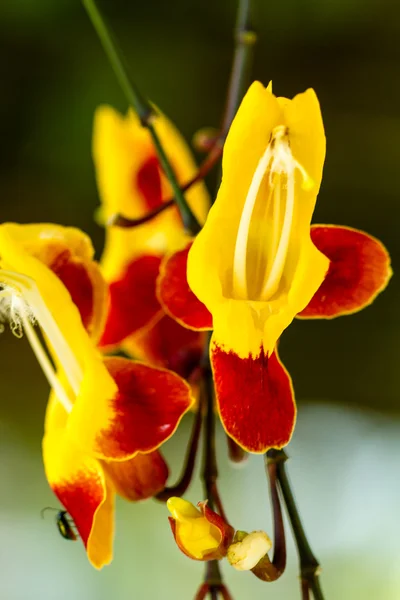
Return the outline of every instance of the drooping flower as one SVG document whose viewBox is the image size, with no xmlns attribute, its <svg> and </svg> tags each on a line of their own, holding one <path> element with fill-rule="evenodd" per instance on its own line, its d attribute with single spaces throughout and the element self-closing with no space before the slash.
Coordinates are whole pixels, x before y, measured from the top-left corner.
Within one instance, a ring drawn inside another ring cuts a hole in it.
<svg viewBox="0 0 400 600">
<path fill-rule="evenodd" d="M 270 89 L 255 81 L 248 91 L 233 122 L 225 144 L 223 156 L 223 177 L 216 201 L 202 230 L 192 243 L 164 260 L 158 284 L 158 296 L 165 310 L 181 324 L 196 330 L 214 329 L 210 350 L 219 412 L 224 428 L 237 443 L 250 452 L 261 453 L 272 447 L 280 448 L 288 444 L 294 427 L 296 412 L 290 377 L 277 354 L 277 341 L 296 315 L 302 318 L 329 318 L 357 311 L 369 304 L 386 286 L 391 274 L 388 252 L 379 241 L 363 232 L 344 227 L 319 225 L 309 226 L 320 185 L 325 154 L 325 137 L 318 99 L 311 89 L 291 100 L 275 97 Z"/>
<path fill-rule="evenodd" d="M 101 265 L 109 286 L 109 307 L 106 324 L 101 343 L 106 350 L 121 347 L 130 354 L 146 360 L 155 365 L 171 368 L 183 376 L 188 376 L 201 355 L 204 337 L 181 327 L 163 311 L 156 296 L 156 281 L 161 260 L 164 255 L 181 245 L 186 236 L 176 207 L 170 208 L 147 223 L 132 229 L 126 229 L 108 225 L 110 218 L 118 213 L 128 218 L 137 218 L 158 207 L 172 194 L 170 186 L 160 167 L 149 132 L 141 126 L 139 119 L 130 111 L 125 118 L 109 107 L 101 107 L 96 112 L 94 126 L 93 151 L 98 187 L 101 200 L 100 218 L 106 226 L 106 243 Z M 183 185 L 193 178 L 196 173 L 196 167 L 189 150 L 180 134 L 164 115 L 156 114 L 154 125 L 179 182 Z M 187 200 L 199 221 L 204 222 L 209 202 L 204 183 L 197 183 L 187 193 Z"/>
<path fill-rule="evenodd" d="M 92 564 L 98 568 L 110 562 L 112 557 L 113 517 L 115 492 L 131 500 L 149 497 L 164 487 L 169 470 L 157 448 L 175 432 L 183 415 L 193 402 L 189 386 L 175 373 L 122 358 L 103 358 L 88 332 L 99 334 L 99 324 L 104 318 L 95 311 L 104 312 L 104 286 L 98 268 L 92 259 L 92 250 L 87 237 L 78 230 L 51 225 L 33 225 L 2 224 L 0 228 L 0 292 L 2 316 L 9 321 L 14 332 L 20 335 L 24 332 L 52 388 L 46 415 L 43 455 L 46 475 L 53 490 L 74 521 Z M 36 331 L 36 322 L 40 328 L 47 347 L 47 353 Z"/>
<path fill-rule="evenodd" d="M 173 497 L 167 501 L 167 506 L 173 516 L 169 518 L 172 531 L 176 542 L 181 551 L 189 557 L 195 560 L 207 561 L 210 560 L 218 560 L 226 556 L 228 548 L 233 539 L 234 533 L 234 529 L 219 515 L 209 508 L 206 501 L 198 503 L 199 509 L 189 502 L 181 498 Z"/>
</svg>

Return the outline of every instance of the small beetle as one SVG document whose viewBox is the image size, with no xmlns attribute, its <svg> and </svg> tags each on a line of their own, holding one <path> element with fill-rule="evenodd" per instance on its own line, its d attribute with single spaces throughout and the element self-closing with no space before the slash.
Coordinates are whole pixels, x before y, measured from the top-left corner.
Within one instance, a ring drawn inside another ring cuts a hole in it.
<svg viewBox="0 0 400 600">
<path fill-rule="evenodd" d="M 60 534 L 63 538 L 67 540 L 76 541 L 78 536 L 74 529 L 75 526 L 72 520 L 69 516 L 67 511 L 55 509 L 51 507 L 45 507 L 41 512 L 42 518 L 45 511 L 48 510 L 53 510 L 57 511 L 56 520 L 57 527 Z"/>
</svg>

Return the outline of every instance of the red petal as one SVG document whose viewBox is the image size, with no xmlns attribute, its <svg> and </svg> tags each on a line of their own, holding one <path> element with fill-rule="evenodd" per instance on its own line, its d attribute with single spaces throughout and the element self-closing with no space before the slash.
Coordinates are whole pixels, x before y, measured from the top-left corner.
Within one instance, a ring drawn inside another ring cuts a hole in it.
<svg viewBox="0 0 400 600">
<path fill-rule="evenodd" d="M 104 455 L 117 460 L 133 456 L 138 452 L 146 453 L 156 449 L 174 433 L 182 417 L 189 409 L 193 402 L 189 386 L 176 374 L 166 370 L 152 367 L 120 357 L 110 357 L 104 359 L 105 365 L 118 386 L 118 394 L 112 401 L 111 411 L 115 416 L 114 420 L 101 432 L 96 441 L 100 452 Z"/>
<path fill-rule="evenodd" d="M 126 499 L 130 501 L 136 501 L 146 499 L 154 496 L 164 489 L 169 473 L 168 467 L 160 452 L 156 450 L 147 454 L 138 454 L 134 457 L 126 461 L 114 461 L 107 463 L 103 463 L 107 473 L 111 478 L 118 494 Z"/>
<path fill-rule="evenodd" d="M 111 283 L 109 287 L 110 298 L 108 315 L 105 328 L 100 345 L 105 346 L 119 344 L 130 335 L 148 324 L 161 309 L 155 293 L 156 280 L 158 275 L 161 258 L 156 256 L 145 255 L 129 263 L 122 277 L 117 281 Z"/>
<path fill-rule="evenodd" d="M 205 340 L 205 333 L 190 330 L 183 327 L 173 319 L 167 315 L 163 315 L 161 319 L 155 323 L 152 327 L 147 329 L 135 336 L 132 342 L 127 344 L 126 347 L 134 356 L 147 361 L 154 365 L 167 368 L 177 373 L 185 378 L 189 378 L 194 369 L 198 366 L 202 356 Z"/>
<path fill-rule="evenodd" d="M 107 483 L 103 468 L 99 461 L 82 452 L 80 448 L 72 443 L 66 428 L 54 428 L 55 422 L 49 428 L 49 422 L 43 441 L 43 458 L 47 478 L 52 489 L 73 520 L 81 538 L 87 550 L 89 560 L 96 568 L 100 568 L 111 561 L 112 557 L 113 534 L 114 528 L 114 492 Z"/>
<path fill-rule="evenodd" d="M 221 534 L 221 541 L 218 550 L 213 552 L 212 555 L 205 555 L 204 560 L 220 559 L 226 556 L 228 548 L 232 542 L 235 531 L 232 526 L 227 523 L 220 515 L 208 507 L 208 501 L 198 502 L 198 506 L 207 520 L 219 530 Z"/>
<path fill-rule="evenodd" d="M 59 485 L 54 485 L 52 489 L 62 504 L 71 516 L 78 530 L 80 536 L 86 548 L 90 532 L 91 534 L 95 513 L 104 500 L 105 491 L 101 482 L 87 477 L 85 473 L 77 474 L 77 478 L 73 484 L 67 482 L 65 486 Z"/>
<path fill-rule="evenodd" d="M 135 189 L 138 188 L 142 194 L 149 211 L 159 206 L 162 201 L 162 191 L 161 178 L 158 157 L 153 156 L 146 161 L 137 173 L 135 171 L 135 179 L 133 183 Z"/>
<path fill-rule="evenodd" d="M 90 332 L 91 325 L 94 317 L 94 292 L 93 283 L 90 277 L 87 265 L 72 256 L 71 252 L 67 249 L 58 255 L 52 264 L 49 265 L 50 269 L 56 274 L 68 290 L 71 296 L 72 300 L 79 310 L 84 328 Z"/>
<path fill-rule="evenodd" d="M 205 306 L 194 294 L 189 287 L 186 274 L 188 253 L 192 244 L 192 242 L 184 249 L 163 260 L 160 269 L 160 274 L 157 283 L 157 295 L 165 311 L 184 326 L 197 330 L 210 330 L 213 328 L 212 321 L 212 315 Z"/>
<path fill-rule="evenodd" d="M 314 225 L 311 229 L 311 238 L 316 247 L 328 257 L 331 262 L 326 278 L 308 305 L 298 316 L 302 318 L 330 318 L 355 312 L 370 304 L 375 298 L 386 286 L 391 275 L 390 260 L 389 254 L 379 240 L 361 231 L 346 227 Z"/>
<path fill-rule="evenodd" d="M 270 448 L 281 448 L 289 442 L 294 428 L 296 413 L 293 390 L 290 376 L 280 361 L 276 351 L 267 358 L 262 349 L 257 357 L 241 358 L 232 351 L 226 352 L 214 342 L 211 355 L 216 391 L 216 396 L 222 423 L 228 435 L 247 451 L 255 453 L 264 453 Z"/>
</svg>

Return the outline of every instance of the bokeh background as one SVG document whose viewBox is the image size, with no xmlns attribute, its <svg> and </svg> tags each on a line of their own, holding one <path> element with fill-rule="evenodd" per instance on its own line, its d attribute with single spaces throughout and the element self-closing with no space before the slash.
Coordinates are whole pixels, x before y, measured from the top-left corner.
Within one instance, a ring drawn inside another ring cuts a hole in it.
<svg viewBox="0 0 400 600">
<path fill-rule="evenodd" d="M 400 598 L 400 446 L 399 375 L 400 337 L 399 286 L 396 274 L 399 253 L 400 183 L 400 10 L 389 0 L 286 0 L 282 2 L 255 1 L 259 41 L 253 76 L 266 83 L 272 78 L 276 94 L 290 96 L 310 86 L 315 88 L 322 104 L 328 147 L 325 174 L 314 221 L 345 224 L 364 229 L 382 239 L 392 253 L 395 275 L 385 293 L 363 313 L 330 322 L 296 322 L 283 336 L 281 354 L 294 379 L 299 407 L 299 421 L 290 449 L 290 474 L 311 543 L 323 566 L 323 584 L 328 600 L 396 600 Z M 123 111 L 127 107 L 79 0 L 16 0 L 0 3 L 0 199 L 2 220 L 58 222 L 81 227 L 93 237 L 100 256 L 104 234 L 92 218 L 98 202 L 91 158 L 91 131 L 93 112 L 99 103 L 108 103 Z M 202 565 L 187 560 L 174 546 L 166 520 L 167 508 L 152 501 L 138 505 L 118 504 L 115 562 L 99 574 L 91 568 L 80 545 L 67 542 L 58 536 L 51 512 L 42 521 L 40 509 L 57 504 L 46 483 L 41 462 L 41 440 L 48 387 L 24 339 L 17 341 L 7 329 L 0 339 L 0 600 L 162 600 L 192 598 L 202 574 Z M 236 1 L 174 0 L 123 1 L 103 0 L 101 4 L 109 17 L 140 87 L 180 128 L 189 141 L 198 127 L 219 123 L 231 60 Z M 245 469 L 235 469 L 227 462 L 224 435 L 218 430 L 218 446 L 221 459 L 221 488 L 230 518 L 239 529 L 271 528 L 268 494 L 261 458 L 252 456 Z M 249 574 L 236 573 L 226 564 L 224 572 L 235 599 L 299 599 L 295 549 L 289 545 L 289 569 L 277 584 L 264 584 Z M 174 476 L 178 473 L 190 425 L 189 416 L 165 449 Z M 202 496 L 196 484 L 188 496 L 195 502 Z"/>
</svg>

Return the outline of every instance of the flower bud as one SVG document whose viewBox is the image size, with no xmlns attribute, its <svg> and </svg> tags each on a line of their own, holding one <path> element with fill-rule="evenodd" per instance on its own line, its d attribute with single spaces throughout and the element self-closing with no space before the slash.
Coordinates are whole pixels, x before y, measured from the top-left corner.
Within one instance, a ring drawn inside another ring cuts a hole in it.
<svg viewBox="0 0 400 600">
<path fill-rule="evenodd" d="M 204 152 L 209 152 L 212 148 L 219 136 L 219 132 L 216 128 L 208 127 L 204 127 L 199 130 L 194 134 L 192 142 L 193 146 L 197 151 Z"/>
<path fill-rule="evenodd" d="M 238 541 L 229 546 L 227 553 L 228 562 L 236 569 L 242 571 L 253 569 L 257 564 L 268 552 L 272 546 L 272 542 L 266 533 L 262 531 L 255 531 L 249 534 L 245 534 L 244 532 L 237 532 L 235 537 Z"/>
<path fill-rule="evenodd" d="M 169 518 L 172 531 L 176 542 L 181 551 L 189 557 L 195 560 L 207 561 L 208 560 L 218 560 L 226 556 L 228 546 L 231 544 L 234 534 L 234 530 L 223 518 L 208 507 L 206 501 L 198 503 L 199 510 L 191 503 L 183 499 L 176 497 L 172 497 L 167 501 L 167 506 L 173 516 Z"/>
</svg>

